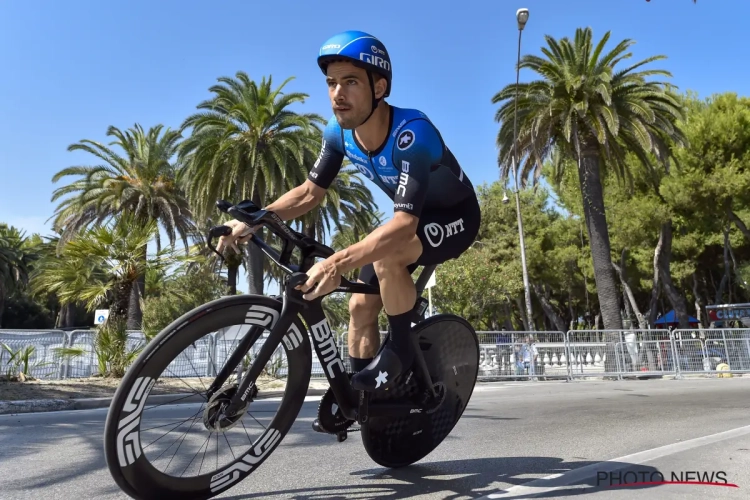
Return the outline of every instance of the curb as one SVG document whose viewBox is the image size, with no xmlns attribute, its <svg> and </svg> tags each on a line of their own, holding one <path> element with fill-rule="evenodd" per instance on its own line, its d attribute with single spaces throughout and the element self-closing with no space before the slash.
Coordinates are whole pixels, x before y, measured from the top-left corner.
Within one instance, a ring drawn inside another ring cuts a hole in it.
<svg viewBox="0 0 750 500">
<path fill-rule="evenodd" d="M 46 399 L 11 401 L 0 401 L 0 415 L 7 415 L 64 411 L 83 410 L 109 408 L 112 398 L 106 397 L 104 398 L 66 399 Z M 195 403 L 205 401 L 204 397 L 198 394 L 186 393 L 174 393 L 176 394 L 156 395 L 149 397 L 149 403 L 156 405 L 172 403 L 174 405 Z M 266 392 L 254 399 L 258 400 L 283 396 L 284 390 Z M 306 396 L 322 396 L 328 389 L 315 389 L 309 388 Z"/>
</svg>

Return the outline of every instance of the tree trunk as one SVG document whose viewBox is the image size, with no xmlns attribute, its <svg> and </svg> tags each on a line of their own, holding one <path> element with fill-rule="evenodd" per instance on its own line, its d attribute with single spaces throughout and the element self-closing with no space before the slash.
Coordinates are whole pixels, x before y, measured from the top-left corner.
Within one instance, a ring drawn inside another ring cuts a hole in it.
<svg viewBox="0 0 750 500">
<path fill-rule="evenodd" d="M 638 323 L 640 329 L 645 330 L 649 327 L 645 316 L 641 313 L 631 288 L 628 283 L 626 272 L 626 267 L 625 265 L 627 249 L 623 249 L 621 257 L 621 262 L 619 266 L 613 262 L 612 264 L 619 277 L 629 303 L 637 319 Z"/>
<path fill-rule="evenodd" d="M 527 318 L 525 306 L 524 298 L 519 295 L 516 299 L 517 305 L 519 309 L 520 315 L 523 325 L 524 331 L 530 331 L 529 326 L 529 319 Z"/>
<path fill-rule="evenodd" d="M 722 304 L 722 301 L 724 290 L 728 283 L 730 270 L 729 257 L 729 233 L 726 228 L 724 231 L 724 274 L 716 292 L 716 304 Z"/>
<path fill-rule="evenodd" d="M 734 212 L 730 210 L 729 215 L 730 220 L 735 223 L 736 227 L 740 230 L 747 239 L 750 239 L 750 231 L 745 224 Z"/>
<path fill-rule="evenodd" d="M 612 372 L 617 371 L 615 344 L 620 341 L 622 326 L 620 295 L 612 265 L 611 250 L 603 196 L 603 189 L 600 178 L 600 160 L 595 138 L 586 138 L 578 147 L 578 173 L 586 224 L 588 231 L 598 299 L 605 330 L 606 351 L 605 371 Z"/>
<path fill-rule="evenodd" d="M 115 324 L 122 320 L 127 320 L 131 291 L 134 287 L 134 282 L 121 282 L 114 285 L 114 296 L 107 321 Z"/>
<path fill-rule="evenodd" d="M 63 308 L 64 313 L 63 318 L 61 322 L 61 326 L 67 328 L 79 326 L 75 324 L 78 310 L 77 304 L 74 302 L 66 304 Z"/>
<path fill-rule="evenodd" d="M 663 236 L 662 240 L 663 246 L 658 260 L 660 276 L 662 280 L 665 292 L 669 301 L 674 309 L 678 319 L 680 328 L 686 329 L 690 328 L 688 311 L 686 301 L 684 297 L 679 292 L 672 282 L 670 267 L 671 263 L 671 249 L 673 236 L 672 227 L 672 221 L 671 219 L 662 224 L 661 232 Z"/>
<path fill-rule="evenodd" d="M 129 330 L 138 330 L 140 327 L 139 314 L 142 318 L 142 313 L 140 310 L 140 299 L 139 286 L 138 279 L 130 289 L 129 303 L 127 311 L 127 319 L 126 328 Z"/>
<path fill-rule="evenodd" d="M 698 320 L 700 329 L 705 327 L 704 320 L 702 312 L 703 308 L 702 299 L 700 293 L 698 280 L 696 271 L 692 274 L 693 284 L 693 290 L 695 303 L 696 313 L 696 317 Z"/>
<path fill-rule="evenodd" d="M 569 285 L 568 292 L 569 295 L 568 304 L 570 316 L 570 325 L 569 330 L 574 330 L 577 324 L 577 320 L 575 312 L 573 305 L 573 300 L 572 289 Z"/>
<path fill-rule="evenodd" d="M 580 187 L 582 195 L 585 218 L 588 231 L 594 269 L 595 280 L 602 318 L 605 330 L 622 330 L 622 323 L 620 302 L 615 275 L 611 260 L 611 247 L 608 232 L 600 174 L 599 157 L 596 148 L 587 148 L 584 143 L 578 168 Z"/>
<path fill-rule="evenodd" d="M 649 308 L 649 323 L 653 328 L 658 315 L 658 302 L 661 284 L 660 280 L 659 263 L 664 244 L 664 232 L 660 230 L 658 241 L 654 251 L 653 268 L 653 279 L 651 297 Z"/>
<path fill-rule="evenodd" d="M 315 237 L 315 228 L 314 224 L 307 224 L 303 223 L 302 233 L 306 236 L 314 239 Z"/>
<path fill-rule="evenodd" d="M 262 295 L 264 286 L 263 277 L 263 263 L 265 255 L 258 246 L 252 243 L 244 245 L 247 258 L 247 269 L 248 293 L 252 295 Z M 252 200 L 255 205 L 261 207 L 261 202 L 259 194 L 257 192 L 253 194 Z M 260 238 L 264 238 L 264 234 L 265 230 L 260 230 L 256 233 Z"/>
<path fill-rule="evenodd" d="M 505 330 L 510 331 L 514 330 L 512 319 L 512 309 L 510 301 L 504 301 L 505 318 L 503 323 Z"/>
<path fill-rule="evenodd" d="M 145 295 L 145 270 L 137 278 L 130 291 L 128 314 L 126 328 L 130 330 L 140 330 L 142 326 L 142 321 L 143 315 L 141 302 Z M 141 249 L 141 261 L 145 264 L 147 261 L 147 244 Z"/>
<path fill-rule="evenodd" d="M 562 332 L 565 332 L 565 323 L 562 317 L 555 311 L 554 307 L 547 298 L 538 284 L 532 282 L 532 287 L 541 304 L 543 310 L 548 319 L 553 323 L 556 329 Z"/>
<path fill-rule="evenodd" d="M 6 289 L 5 285 L 2 280 L 1 278 L 0 281 L 0 328 L 2 328 L 2 319 L 4 311 L 5 304 L 6 298 Z"/>
<path fill-rule="evenodd" d="M 631 328 L 632 324 L 633 312 L 631 306 L 630 301 L 627 295 L 627 293 L 623 288 L 622 292 L 622 296 L 624 308 L 622 315 L 623 317 L 623 324 L 624 328 Z M 625 323 L 627 320 L 627 326 Z"/>
</svg>

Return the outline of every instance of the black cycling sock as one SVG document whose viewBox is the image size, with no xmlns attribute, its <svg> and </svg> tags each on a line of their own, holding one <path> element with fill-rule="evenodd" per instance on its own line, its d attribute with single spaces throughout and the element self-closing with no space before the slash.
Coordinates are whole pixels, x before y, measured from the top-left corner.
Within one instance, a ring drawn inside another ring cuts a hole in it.
<svg viewBox="0 0 750 500">
<path fill-rule="evenodd" d="M 352 373 L 357 373 L 361 371 L 365 368 L 372 362 L 373 358 L 355 358 L 350 355 L 349 360 L 351 368 Z"/>
<path fill-rule="evenodd" d="M 389 342 L 390 347 L 393 352 L 398 355 L 405 369 L 409 366 L 413 360 L 413 347 L 409 336 L 411 328 L 411 324 L 413 315 L 411 310 L 408 312 L 393 316 L 387 314 L 387 317 L 391 330 Z"/>
</svg>

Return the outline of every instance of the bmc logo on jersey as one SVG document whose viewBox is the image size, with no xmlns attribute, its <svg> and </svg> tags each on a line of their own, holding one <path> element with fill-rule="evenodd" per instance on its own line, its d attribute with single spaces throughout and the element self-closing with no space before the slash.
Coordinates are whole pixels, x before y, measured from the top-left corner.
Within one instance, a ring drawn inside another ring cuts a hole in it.
<svg viewBox="0 0 750 500">
<path fill-rule="evenodd" d="M 406 129 L 397 137 L 397 146 L 399 150 L 405 150 L 409 148 L 414 143 L 415 139 L 415 134 L 410 129 Z"/>
<path fill-rule="evenodd" d="M 397 194 L 402 196 L 406 196 L 406 185 L 408 184 L 409 178 L 408 174 L 410 169 L 410 163 L 402 159 L 402 170 L 399 176 L 399 184 L 397 187 Z"/>
<path fill-rule="evenodd" d="M 323 139 L 321 149 L 317 159 L 313 167 L 314 168 L 318 167 L 319 164 L 322 158 L 325 151 L 326 145 L 326 141 L 324 140 Z"/>
</svg>

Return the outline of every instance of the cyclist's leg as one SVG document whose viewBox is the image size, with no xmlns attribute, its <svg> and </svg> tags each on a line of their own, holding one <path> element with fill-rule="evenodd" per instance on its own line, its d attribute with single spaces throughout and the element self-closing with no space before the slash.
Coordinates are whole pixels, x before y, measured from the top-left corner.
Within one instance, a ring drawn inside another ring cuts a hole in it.
<svg viewBox="0 0 750 500">
<path fill-rule="evenodd" d="M 382 306 L 382 301 L 379 295 L 369 294 L 352 294 L 349 303 L 350 320 L 347 337 L 348 341 L 349 359 L 353 374 L 359 372 L 371 362 L 380 345 L 380 338 L 378 324 L 378 316 Z M 368 263 L 360 272 L 359 282 L 370 283 L 375 276 L 375 272 L 372 265 Z"/>
<path fill-rule="evenodd" d="M 355 388 L 367 390 L 387 389 L 398 375 L 410 366 L 413 356 L 412 348 L 408 334 L 411 324 L 410 313 L 416 301 L 416 290 L 411 274 L 419 265 L 433 265 L 458 257 L 471 246 L 478 233 L 481 216 L 477 199 L 472 198 L 449 210 L 434 210 L 422 214 L 415 239 L 419 241 L 406 245 L 398 252 L 381 261 L 374 263 L 374 268 L 380 283 L 381 293 L 391 329 L 391 337 L 387 346 L 366 368 L 352 378 L 352 384 Z M 417 257 L 414 261 L 417 250 L 421 250 Z"/>
<path fill-rule="evenodd" d="M 416 287 L 411 275 L 416 266 L 411 265 L 418 259 L 422 251 L 422 244 L 416 234 L 413 239 L 383 259 L 372 264 L 381 290 L 381 297 L 389 323 L 391 334 L 388 344 L 373 361 L 352 378 L 352 386 L 357 389 L 365 390 L 386 389 L 390 382 L 411 365 L 414 355 L 408 332 L 411 325 L 411 312 L 416 301 Z"/>
</svg>

